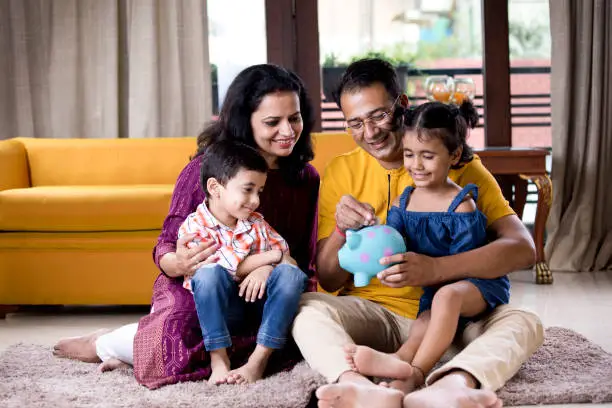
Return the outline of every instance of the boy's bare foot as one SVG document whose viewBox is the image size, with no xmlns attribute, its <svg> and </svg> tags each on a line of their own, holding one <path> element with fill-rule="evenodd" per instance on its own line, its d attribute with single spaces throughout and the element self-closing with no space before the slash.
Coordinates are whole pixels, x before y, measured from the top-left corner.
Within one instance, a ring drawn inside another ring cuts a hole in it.
<svg viewBox="0 0 612 408">
<path fill-rule="evenodd" d="M 253 383 L 257 381 L 262 378 L 266 365 L 264 364 L 253 362 L 250 359 L 247 363 L 237 369 L 230 371 L 226 378 L 226 383 L 231 384 L 236 384 L 240 385 L 242 384 Z"/>
<path fill-rule="evenodd" d="M 101 362 L 96 352 L 96 340 L 102 335 L 112 331 L 109 329 L 101 329 L 83 336 L 60 339 L 54 346 L 53 354 L 57 357 L 74 359 L 85 362 L 96 363 Z"/>
<path fill-rule="evenodd" d="M 116 369 L 125 367 L 126 368 L 130 367 L 130 365 L 120 360 L 115 358 L 112 358 L 108 360 L 103 362 L 98 366 L 98 371 L 103 372 L 112 371 Z"/>
<path fill-rule="evenodd" d="M 389 354 L 380 352 L 365 346 L 359 346 L 352 344 L 347 344 L 344 348 L 346 357 L 351 367 L 354 367 L 355 371 L 365 375 L 398 379 L 408 379 L 413 375 L 414 371 L 413 367 L 408 363 L 403 361 L 395 354 Z"/>
<path fill-rule="evenodd" d="M 225 349 L 221 349 L 219 350 L 215 350 L 210 353 L 211 359 L 211 369 L 212 371 L 208 381 L 209 384 L 214 385 L 219 385 L 227 382 L 226 379 L 230 370 L 230 362 L 229 358 Z"/>
<path fill-rule="evenodd" d="M 452 373 L 437 381 L 430 386 L 405 396 L 403 407 L 406 408 L 502 408 L 502 402 L 493 391 L 469 388 L 461 374 Z"/>
<path fill-rule="evenodd" d="M 402 408 L 402 403 L 403 393 L 399 391 L 374 385 L 368 385 L 359 383 L 345 382 L 323 386 L 316 390 L 316 395 L 319 400 L 317 405 L 320 408 Z"/>
</svg>

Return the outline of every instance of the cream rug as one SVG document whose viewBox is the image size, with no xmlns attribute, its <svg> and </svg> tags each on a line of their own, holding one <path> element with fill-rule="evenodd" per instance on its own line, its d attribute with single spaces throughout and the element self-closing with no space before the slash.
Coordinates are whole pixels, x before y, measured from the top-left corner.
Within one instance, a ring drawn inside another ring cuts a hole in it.
<svg viewBox="0 0 612 408">
<path fill-rule="evenodd" d="M 253 407 L 294 408 L 307 406 L 313 391 L 323 382 L 322 378 L 311 370 L 302 362 L 290 372 L 278 374 L 252 385 L 238 386 L 209 386 L 205 383 L 183 383 L 164 387 L 151 391 L 137 384 L 129 369 L 102 374 L 96 372 L 95 365 L 54 358 L 47 347 L 19 343 L 7 349 L 0 357 L 0 407 L 105 407 L 133 407 L 140 408 L 178 406 L 183 407 Z M 518 374 L 499 393 L 506 406 L 563 403 L 612 402 L 612 356 L 577 333 L 567 329 L 548 328 L 545 344 L 522 368 Z"/>
</svg>

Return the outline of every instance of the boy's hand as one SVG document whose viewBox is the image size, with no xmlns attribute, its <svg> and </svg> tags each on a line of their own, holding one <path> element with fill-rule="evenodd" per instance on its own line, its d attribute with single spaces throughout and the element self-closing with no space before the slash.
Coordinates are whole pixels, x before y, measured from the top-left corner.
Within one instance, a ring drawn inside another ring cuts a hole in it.
<svg viewBox="0 0 612 408">
<path fill-rule="evenodd" d="M 271 264 L 277 264 L 282 262 L 284 257 L 284 256 L 283 252 L 279 249 L 274 249 L 267 252 L 270 252 L 272 261 Z"/>
<path fill-rule="evenodd" d="M 290 264 L 296 266 L 297 266 L 297 263 L 295 259 L 291 257 L 288 251 L 282 255 L 281 263 Z"/>
<path fill-rule="evenodd" d="M 262 299 L 266 292 L 266 286 L 267 280 L 271 273 L 274 267 L 270 265 L 264 265 L 254 270 L 248 275 L 244 279 L 239 286 L 239 296 L 242 297 L 243 295 L 246 302 L 254 302 L 258 299 Z"/>
</svg>

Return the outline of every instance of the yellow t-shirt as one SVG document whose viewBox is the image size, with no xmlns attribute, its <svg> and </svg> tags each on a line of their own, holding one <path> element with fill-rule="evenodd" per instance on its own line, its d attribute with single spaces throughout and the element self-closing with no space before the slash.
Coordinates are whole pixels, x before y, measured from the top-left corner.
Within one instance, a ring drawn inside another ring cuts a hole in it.
<svg viewBox="0 0 612 408">
<path fill-rule="evenodd" d="M 342 196 L 346 194 L 351 195 L 361 202 L 368 203 L 374 207 L 376 215 L 382 223 L 386 222 L 387 213 L 394 200 L 413 182 L 409 174 L 403 167 L 390 170 L 385 169 L 371 156 L 362 149 L 358 148 L 350 152 L 339 156 L 333 159 L 326 168 L 321 183 L 319 203 L 318 240 L 326 238 L 334 231 L 336 206 Z M 477 205 L 487 218 L 488 225 L 502 217 L 515 214 L 492 175 L 482 164 L 476 155 L 473 160 L 459 169 L 449 171 L 449 177 L 461 187 L 471 183 L 478 185 L 479 193 Z M 380 304 L 398 314 L 414 319 L 417 315 L 422 288 L 417 287 L 391 288 L 383 285 L 375 277 L 368 286 L 357 288 L 350 282 L 338 294 L 357 296 Z"/>
</svg>

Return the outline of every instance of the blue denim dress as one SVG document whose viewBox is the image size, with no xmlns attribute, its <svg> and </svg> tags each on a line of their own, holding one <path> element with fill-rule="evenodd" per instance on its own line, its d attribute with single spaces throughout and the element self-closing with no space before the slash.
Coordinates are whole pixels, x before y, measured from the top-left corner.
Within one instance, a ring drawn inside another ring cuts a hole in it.
<svg viewBox="0 0 612 408">
<path fill-rule="evenodd" d="M 387 224 L 398 230 L 405 238 L 408 251 L 434 257 L 448 256 L 468 251 L 487 244 L 486 217 L 479 209 L 473 212 L 455 212 L 467 194 L 471 194 L 476 203 L 478 196 L 478 187 L 473 184 L 467 184 L 457 195 L 446 212 L 420 212 L 406 211 L 407 204 L 414 187 L 410 186 L 406 188 L 400 197 L 400 203 L 399 208 L 394 206 L 388 211 Z M 487 312 L 499 305 L 508 303 L 510 295 L 510 284 L 508 278 L 504 276 L 496 279 L 467 279 L 479 289 L 488 305 Z M 443 284 L 432 287 L 425 287 L 423 295 L 420 300 L 419 313 L 431 309 L 433 296 Z M 470 319 L 462 319 L 463 324 L 478 317 Z"/>
</svg>

